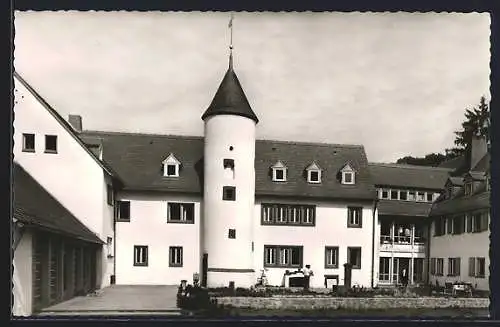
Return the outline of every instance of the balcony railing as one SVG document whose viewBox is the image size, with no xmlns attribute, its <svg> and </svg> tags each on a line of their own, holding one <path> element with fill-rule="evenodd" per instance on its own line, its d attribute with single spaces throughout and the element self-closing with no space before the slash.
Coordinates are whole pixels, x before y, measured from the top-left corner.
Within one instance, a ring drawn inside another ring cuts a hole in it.
<svg viewBox="0 0 500 327">
<path fill-rule="evenodd" d="M 413 238 L 413 245 L 411 236 L 395 236 L 392 238 L 386 235 L 382 235 L 380 239 L 381 247 L 380 245 L 380 250 L 385 251 L 415 252 L 425 252 L 425 238 L 417 236 Z"/>
</svg>

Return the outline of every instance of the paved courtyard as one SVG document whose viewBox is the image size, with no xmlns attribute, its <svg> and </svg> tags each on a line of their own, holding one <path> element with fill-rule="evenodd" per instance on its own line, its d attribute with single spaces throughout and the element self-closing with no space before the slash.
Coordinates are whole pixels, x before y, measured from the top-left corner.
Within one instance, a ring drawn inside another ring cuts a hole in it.
<svg viewBox="0 0 500 327">
<path fill-rule="evenodd" d="M 40 315 L 61 315 L 65 314 L 78 315 L 87 315 L 98 314 L 103 315 L 114 314 L 177 314 L 181 311 L 176 307 L 176 302 L 177 286 L 141 286 L 113 285 L 99 291 L 97 295 L 80 296 L 44 309 Z"/>
</svg>

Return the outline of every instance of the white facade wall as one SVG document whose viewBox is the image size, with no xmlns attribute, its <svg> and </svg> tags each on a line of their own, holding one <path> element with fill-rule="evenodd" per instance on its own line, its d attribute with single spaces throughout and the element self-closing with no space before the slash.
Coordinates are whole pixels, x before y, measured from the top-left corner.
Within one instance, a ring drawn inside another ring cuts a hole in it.
<svg viewBox="0 0 500 327">
<path fill-rule="evenodd" d="M 14 270 L 13 273 L 13 300 L 12 312 L 14 316 L 29 316 L 32 312 L 32 231 L 26 230 L 22 236 L 18 245 L 14 252 L 13 263 Z"/>
<path fill-rule="evenodd" d="M 297 201 L 291 201 L 259 200 L 255 207 L 254 214 L 255 241 L 254 248 L 255 282 L 260 274 L 260 270 L 264 268 L 264 245 L 280 245 L 303 246 L 303 266 L 310 264 L 314 274 L 310 281 L 310 286 L 314 288 L 324 288 L 324 275 L 339 275 L 339 286 L 344 284 L 344 265 L 347 261 L 347 247 L 361 247 L 361 269 L 352 269 L 352 285 L 358 285 L 371 288 L 372 276 L 372 257 L 373 214 L 373 204 L 351 203 L 321 203 Z M 297 204 L 316 205 L 316 217 L 315 226 L 277 226 L 261 224 L 261 203 Z M 348 206 L 356 206 L 363 207 L 363 214 L 362 228 L 347 228 Z M 338 269 L 325 269 L 325 246 L 339 246 Z M 268 268 L 267 275 L 269 285 L 280 286 L 286 269 L 294 272 L 295 268 Z M 379 264 L 376 256 L 374 263 Z"/>
<path fill-rule="evenodd" d="M 208 254 L 208 286 L 227 286 L 229 281 L 234 281 L 236 286 L 248 287 L 254 284 L 254 273 L 249 271 L 253 266 L 252 254 L 251 250 L 253 238 L 252 222 L 255 197 L 255 122 L 249 118 L 232 115 L 218 115 L 205 119 L 204 179 L 204 252 Z M 236 190 L 236 201 L 223 201 L 223 186 L 234 186 Z M 234 173 L 224 169 L 223 159 L 234 159 Z M 231 240 L 228 236 L 229 229 L 236 229 L 236 238 Z M 225 272 L 211 272 L 210 269 L 218 269 L 229 270 Z"/>
<path fill-rule="evenodd" d="M 39 101 L 15 78 L 14 137 L 13 158 L 40 184 L 66 208 L 85 225 L 105 242 L 108 236 L 113 238 L 113 231 L 109 227 L 113 222 L 113 215 L 109 213 L 106 202 L 106 189 L 103 185 L 105 173 L 102 168 Z M 109 285 L 109 270 L 113 271 L 112 260 L 99 262 L 98 266 L 102 268 L 98 273 L 98 278 L 102 281 L 101 286 Z M 35 134 L 35 152 L 23 152 L 23 133 Z M 45 153 L 45 135 L 57 135 L 57 153 Z"/>
<path fill-rule="evenodd" d="M 182 279 L 186 279 L 191 283 L 193 273 L 200 273 L 200 224 L 201 198 L 193 196 L 181 196 L 161 194 L 143 194 L 136 192 L 134 193 L 119 193 L 116 200 L 130 201 L 130 222 L 116 221 L 116 254 L 115 258 L 116 270 L 116 283 L 127 285 L 178 285 Z M 169 202 L 177 202 L 194 203 L 194 224 L 180 223 L 167 223 L 167 206 Z M 148 266 L 134 266 L 134 245 L 143 245 L 148 246 Z M 183 250 L 183 267 L 169 267 L 169 246 L 181 246 Z"/>
<path fill-rule="evenodd" d="M 447 234 L 440 236 L 432 236 L 430 244 L 430 258 L 443 258 L 443 276 L 436 276 L 430 275 L 430 282 L 434 284 L 438 281 L 441 286 L 446 282 L 451 282 L 458 281 L 469 282 L 478 289 L 483 290 L 489 290 L 489 269 L 490 261 L 489 256 L 490 230 L 477 233 L 467 233 L 455 235 Z M 469 257 L 480 257 L 485 258 L 485 278 L 469 277 L 469 261 Z M 460 276 L 447 276 L 448 270 L 448 258 L 456 258 L 460 256 Z M 434 235 L 435 224 L 432 224 L 431 235 Z"/>
</svg>

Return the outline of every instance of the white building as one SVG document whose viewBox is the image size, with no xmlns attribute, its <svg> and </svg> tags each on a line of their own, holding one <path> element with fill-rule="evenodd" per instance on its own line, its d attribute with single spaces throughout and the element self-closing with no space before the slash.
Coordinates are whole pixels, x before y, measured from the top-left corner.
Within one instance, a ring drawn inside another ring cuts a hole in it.
<svg viewBox="0 0 500 327">
<path fill-rule="evenodd" d="M 289 286 L 294 283 L 286 272 L 294 272 L 309 264 L 314 273 L 310 287 L 325 287 L 334 284 L 370 287 L 397 284 L 400 268 L 408 267 L 412 282 L 426 282 L 426 258 L 444 257 L 451 245 L 434 238 L 428 244 L 429 210 L 446 179 L 447 169 L 369 166 L 363 146 L 255 140 L 259 120 L 249 104 L 232 66 L 232 56 L 229 67 L 212 102 L 203 115 L 204 137 L 193 137 L 82 130 L 82 118 L 73 114 L 65 121 L 17 73 L 15 89 L 14 153 L 17 164 L 61 206 L 71 221 L 62 230 L 79 226 L 95 237 L 84 239 L 92 244 L 87 260 L 73 241 L 65 241 L 59 250 L 60 261 L 55 263 L 55 272 L 40 277 L 43 287 L 31 286 L 30 266 L 50 266 L 50 255 L 35 256 L 35 252 L 51 253 L 43 244 L 39 247 L 31 245 L 25 233 L 15 251 L 15 263 L 22 273 L 15 275 L 23 289 L 17 299 L 27 302 L 23 311 L 29 313 L 70 297 L 115 283 L 129 285 L 172 285 L 199 273 L 202 285 L 210 287 L 226 286 L 247 287 L 254 285 L 264 268 L 270 285 Z M 472 257 L 487 257 L 487 250 L 479 247 Z"/>
<path fill-rule="evenodd" d="M 14 160 L 21 170 L 26 172 L 46 193 L 64 208 L 66 216 L 70 217 L 74 223 L 82 224 L 92 235 L 102 243 L 96 249 L 96 253 L 89 254 L 91 262 L 88 290 L 109 286 L 114 272 L 114 254 L 113 247 L 114 235 L 113 190 L 117 185 L 117 180 L 110 168 L 105 166 L 98 156 L 89 149 L 76 134 L 73 128 L 18 74 L 14 73 L 15 116 L 14 121 Z M 69 242 L 57 240 L 58 245 L 52 247 L 56 253 L 62 253 L 59 261 L 54 263 L 53 273 L 35 278 L 34 289 L 43 292 L 23 300 L 28 309 L 41 307 L 68 299 L 81 290 L 77 286 L 66 289 L 60 285 L 71 284 L 70 278 L 81 278 L 70 273 L 75 269 L 75 258 L 79 255 L 77 247 L 73 247 Z M 32 233 L 24 233 L 19 244 L 24 252 L 15 251 L 14 262 L 24 262 L 17 267 L 26 266 L 32 261 L 34 265 L 37 253 L 44 258 L 50 251 L 51 238 L 42 238 L 35 242 L 30 241 Z M 32 278 L 30 271 L 25 271 L 26 277 Z M 13 208 L 23 213 L 25 208 Z M 41 209 L 44 214 L 50 216 L 50 212 Z M 60 232 L 61 228 L 53 227 L 55 231 Z M 53 290 L 42 291 L 46 286 Z M 32 212 L 27 213 L 34 217 L 38 217 Z M 56 217 L 48 217 L 53 219 L 59 224 Z M 22 222 L 22 217 L 14 217 Z M 39 302 L 31 304 L 33 299 Z M 14 193 L 14 204 L 17 197 Z M 43 202 L 37 205 L 44 206 Z"/>
<path fill-rule="evenodd" d="M 429 217 L 431 211 L 432 203 L 440 196 L 451 169 L 397 164 L 370 164 L 370 168 L 372 179 L 378 190 L 378 224 L 375 236 L 378 250 L 379 262 L 378 282 L 380 286 L 387 285 L 397 285 L 401 284 L 402 269 L 407 269 L 409 284 L 425 284 L 428 280 L 429 230 L 431 221 Z"/>
<path fill-rule="evenodd" d="M 471 146 L 467 150 L 466 155 L 459 160 L 455 160 L 455 169 L 446 183 L 444 193 L 434 205 L 431 214 L 433 219 L 430 244 L 430 282 L 443 286 L 447 283 L 460 282 L 471 283 L 474 288 L 487 291 L 489 287 L 489 283 L 490 203 L 490 156 L 485 138 L 472 136 Z"/>
</svg>

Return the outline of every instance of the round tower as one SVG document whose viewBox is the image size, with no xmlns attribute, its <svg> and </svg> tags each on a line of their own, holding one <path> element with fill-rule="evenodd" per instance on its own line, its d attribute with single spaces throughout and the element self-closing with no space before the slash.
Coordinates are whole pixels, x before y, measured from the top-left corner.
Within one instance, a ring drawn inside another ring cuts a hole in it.
<svg viewBox="0 0 500 327">
<path fill-rule="evenodd" d="M 255 156 L 256 126 L 258 119 L 251 108 L 233 68 L 231 53 L 229 61 L 229 67 L 209 107 L 202 116 L 204 123 L 204 184 L 202 241 L 204 253 L 201 275 L 205 274 L 207 287 L 228 286 L 232 281 L 236 287 L 248 287 L 255 284 L 255 275 L 253 267 L 253 225 L 255 200 L 255 170 L 254 166 Z"/>
</svg>

